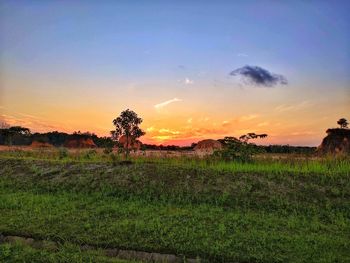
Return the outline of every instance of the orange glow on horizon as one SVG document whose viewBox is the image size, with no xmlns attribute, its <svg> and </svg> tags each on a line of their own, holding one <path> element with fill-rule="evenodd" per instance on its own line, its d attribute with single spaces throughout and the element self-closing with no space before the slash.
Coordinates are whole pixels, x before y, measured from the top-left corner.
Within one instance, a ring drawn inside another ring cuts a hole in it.
<svg viewBox="0 0 350 263">
<path fill-rule="evenodd" d="M 333 103 L 324 104 L 326 99 L 320 99 L 312 92 L 307 96 L 316 98 L 312 100 L 292 98 L 286 99 L 281 103 L 279 98 L 284 90 L 245 90 L 244 93 L 238 94 L 235 103 L 223 96 L 214 97 L 211 93 L 201 94 L 204 98 L 199 99 L 196 92 L 189 90 L 187 94 L 169 99 L 160 98 L 151 96 L 147 99 L 139 95 L 139 91 L 127 91 L 130 98 L 121 97 L 114 93 L 109 96 L 96 97 L 95 93 L 86 93 L 83 98 L 75 93 L 68 97 L 64 94 L 58 98 L 54 96 L 42 100 L 34 93 L 28 93 L 27 89 L 20 88 L 16 93 L 8 91 L 1 99 L 0 112 L 0 120 L 10 125 L 18 125 L 30 128 L 34 132 L 60 131 L 70 133 L 77 131 L 89 131 L 101 136 L 108 136 L 113 129 L 112 120 L 123 110 L 129 108 L 135 111 L 143 120 L 141 127 L 147 134 L 141 138 L 142 142 L 151 144 L 176 145 L 184 146 L 205 139 L 217 139 L 232 136 L 238 137 L 249 132 L 269 134 L 266 139 L 255 140 L 259 144 L 284 144 L 318 146 L 325 135 L 325 130 L 332 127 L 336 127 L 336 122 L 340 117 L 350 118 L 340 112 L 350 112 L 348 98 L 340 94 L 328 94 L 327 100 L 332 99 Z M 21 80 L 19 86 L 27 86 Z M 271 96 L 264 96 L 269 92 Z M 21 97 L 15 94 L 23 94 Z M 188 99 L 183 99 L 186 95 Z"/>
<path fill-rule="evenodd" d="M 330 125 L 325 124 L 321 127 L 313 127 L 309 124 L 297 125 L 290 123 L 286 124 L 276 121 L 264 119 L 258 114 L 248 114 L 236 118 L 214 121 L 212 117 L 195 116 L 185 119 L 178 116 L 166 116 L 166 118 L 162 118 L 150 120 L 145 119 L 141 127 L 147 134 L 140 139 L 143 143 L 161 145 L 172 145 L 187 146 L 204 139 L 219 139 L 228 136 L 233 136 L 237 137 L 248 132 L 267 133 L 268 138 L 256 140 L 255 143 L 264 145 L 273 144 L 308 145 L 313 146 L 317 146 L 325 135 L 325 131 Z M 86 131 L 92 132 L 100 136 L 109 136 L 109 131 L 113 129 L 111 122 L 104 125 L 97 120 L 102 118 L 90 118 L 88 122 L 84 118 L 80 121 L 72 119 L 65 122 L 62 120 L 48 121 L 47 119 L 28 114 L 17 113 L 15 114 L 2 114 L 0 120 L 12 126 L 18 125 L 30 128 L 34 132 L 60 131 L 70 133 L 77 131 L 85 132 Z M 325 123 L 329 120 L 324 119 Z"/>
</svg>

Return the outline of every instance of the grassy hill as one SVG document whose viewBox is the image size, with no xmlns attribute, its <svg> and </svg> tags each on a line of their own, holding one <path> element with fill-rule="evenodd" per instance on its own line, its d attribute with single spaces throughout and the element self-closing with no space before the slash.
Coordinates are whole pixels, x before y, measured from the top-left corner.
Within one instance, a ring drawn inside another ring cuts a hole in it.
<svg viewBox="0 0 350 263">
<path fill-rule="evenodd" d="M 252 163 L 209 163 L 203 160 L 153 159 L 140 159 L 131 164 L 96 160 L 83 160 L 23 157 L 3 155 L 0 159 L 0 186 L 1 198 L 0 233 L 53 241 L 74 246 L 92 245 L 95 249 L 116 248 L 173 254 L 185 258 L 199 258 L 207 262 L 349 262 L 350 238 L 350 160 L 331 161 L 323 160 L 311 160 L 259 161 Z"/>
</svg>

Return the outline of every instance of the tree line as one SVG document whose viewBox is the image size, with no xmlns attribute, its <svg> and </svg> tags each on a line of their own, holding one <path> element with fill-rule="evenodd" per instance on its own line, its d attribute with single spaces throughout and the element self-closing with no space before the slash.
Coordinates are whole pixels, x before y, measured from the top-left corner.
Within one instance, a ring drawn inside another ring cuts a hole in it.
<svg viewBox="0 0 350 263">
<path fill-rule="evenodd" d="M 18 126 L 12 126 L 14 127 L 2 128 L 0 130 L 0 145 L 17 146 L 30 145 L 34 141 L 50 144 L 57 147 L 63 146 L 66 141 L 72 139 L 84 139 L 91 138 L 98 148 L 111 148 L 116 145 L 116 141 L 111 138 L 113 137 L 100 137 L 93 133 L 87 132 L 83 132 L 78 131 L 71 134 L 57 131 L 42 133 L 31 133 L 29 128 Z M 256 146 L 269 153 L 310 153 L 315 150 L 315 147 L 301 147 L 286 145 L 271 145 L 267 146 Z M 142 150 L 152 150 L 175 151 L 180 151 L 193 150 L 197 143 L 193 143 L 187 146 L 170 145 L 142 144 Z M 223 139 L 218 141 L 223 142 Z"/>
<path fill-rule="evenodd" d="M 126 148 L 125 146 L 126 156 L 130 152 L 129 144 L 134 142 L 146 133 L 139 127 L 143 120 L 134 111 L 127 109 L 116 118 L 112 122 L 116 129 L 111 132 L 111 137 L 100 137 L 93 133 L 87 132 L 83 133 L 79 131 L 71 134 L 56 131 L 44 133 L 31 133 L 30 129 L 19 126 L 7 127 L 2 125 L 0 129 L 0 145 L 30 145 L 33 141 L 50 144 L 57 147 L 62 146 L 69 140 L 84 139 L 91 139 L 97 147 L 107 148 L 111 148 L 118 145 L 118 141 L 122 136 L 126 136 Z M 257 152 L 280 153 L 310 153 L 314 151 L 316 147 L 302 147 L 286 145 L 278 145 L 260 146 L 249 142 L 251 139 L 266 138 L 268 134 L 262 134 L 248 133 L 237 138 L 233 137 L 227 137 L 218 140 L 230 151 L 220 153 L 227 154 L 231 157 L 235 155 L 235 152 L 244 152 L 248 155 Z M 182 147 L 174 145 L 162 146 L 164 145 L 142 144 L 142 150 L 170 150 L 174 151 L 183 150 L 192 150 L 197 144 L 193 143 L 189 146 Z M 341 118 L 337 122 L 341 130 L 347 129 L 349 123 L 345 118 Z"/>
<path fill-rule="evenodd" d="M 94 142 L 97 147 L 113 147 L 116 143 L 109 137 L 100 137 L 93 133 L 87 132 L 83 132 L 78 131 L 71 134 L 63 132 L 56 131 L 43 133 L 31 133 L 30 129 L 25 127 L 17 126 L 12 126 L 14 127 L 2 128 L 0 130 L 0 145 L 16 146 L 25 145 L 30 145 L 34 142 L 47 143 L 57 147 L 63 146 L 68 140 L 85 139 L 90 139 Z"/>
</svg>

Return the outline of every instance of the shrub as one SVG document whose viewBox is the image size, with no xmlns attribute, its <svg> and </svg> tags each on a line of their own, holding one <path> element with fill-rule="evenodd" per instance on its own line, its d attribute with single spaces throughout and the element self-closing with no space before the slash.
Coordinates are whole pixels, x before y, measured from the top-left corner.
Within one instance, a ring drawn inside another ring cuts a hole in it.
<svg viewBox="0 0 350 263">
<path fill-rule="evenodd" d="M 105 147 L 103 151 L 104 154 L 108 155 L 113 152 L 113 148 L 111 147 Z"/>
<path fill-rule="evenodd" d="M 84 159 L 90 159 L 95 156 L 96 156 L 97 153 L 96 150 L 89 150 L 85 152 L 83 156 Z"/>
<path fill-rule="evenodd" d="M 220 141 L 224 144 L 224 148 L 221 150 L 215 151 L 213 155 L 214 157 L 227 161 L 236 161 L 247 162 L 252 161 L 252 158 L 254 154 L 260 153 L 264 152 L 264 150 L 256 145 L 257 144 L 249 143 L 248 144 L 248 140 L 240 140 L 234 137 L 226 137 Z"/>
<path fill-rule="evenodd" d="M 63 147 L 60 147 L 58 153 L 59 155 L 59 159 L 63 159 L 68 157 L 69 153 L 67 149 Z"/>
<path fill-rule="evenodd" d="M 111 160 L 113 166 L 116 166 L 119 162 L 120 158 L 118 153 L 112 153 L 108 156 L 110 156 Z"/>
</svg>

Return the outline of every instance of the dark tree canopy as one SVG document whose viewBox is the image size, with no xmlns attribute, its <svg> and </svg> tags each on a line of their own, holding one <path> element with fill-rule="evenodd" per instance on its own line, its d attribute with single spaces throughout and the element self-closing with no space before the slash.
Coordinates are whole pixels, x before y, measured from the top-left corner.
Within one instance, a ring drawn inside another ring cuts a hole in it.
<svg viewBox="0 0 350 263">
<path fill-rule="evenodd" d="M 347 120 L 344 118 L 342 118 L 338 120 L 337 123 L 339 126 L 340 124 L 340 128 L 347 128 L 349 124 Z"/>
<path fill-rule="evenodd" d="M 13 145 L 24 145 L 29 144 L 30 140 L 31 133 L 29 129 L 24 127 L 18 126 L 12 126 L 14 127 L 4 128 L 0 129 L 0 144 Z"/>
<path fill-rule="evenodd" d="M 265 138 L 269 135 L 265 134 L 259 134 L 251 133 L 247 133 L 247 134 L 240 136 L 239 139 L 240 140 L 244 142 L 248 142 L 251 139 L 261 138 Z"/>
<path fill-rule="evenodd" d="M 19 126 L 15 126 L 11 127 L 8 129 L 10 133 L 15 134 L 26 135 L 30 135 L 30 130 L 27 128 Z"/>
</svg>

